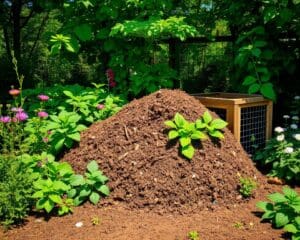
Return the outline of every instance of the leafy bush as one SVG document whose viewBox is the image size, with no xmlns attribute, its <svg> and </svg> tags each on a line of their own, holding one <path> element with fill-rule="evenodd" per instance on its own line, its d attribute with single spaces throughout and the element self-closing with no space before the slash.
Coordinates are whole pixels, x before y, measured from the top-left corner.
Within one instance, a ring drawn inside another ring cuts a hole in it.
<svg viewBox="0 0 300 240">
<path fill-rule="evenodd" d="M 292 223 L 285 225 L 284 230 L 286 230 L 288 232 L 292 233 L 292 240 L 299 240 L 300 238 L 300 216 L 296 217 L 295 219 Z"/>
<path fill-rule="evenodd" d="M 295 115 L 291 117 L 287 115 L 284 115 L 285 121 L 285 128 L 279 127 L 275 127 L 275 135 L 272 139 L 268 141 L 265 148 L 256 152 L 254 156 L 254 160 L 259 162 L 261 165 L 266 166 L 272 168 L 268 175 L 278 177 L 286 180 L 292 182 L 300 183 L 300 133 L 298 125 L 299 117 Z"/>
<path fill-rule="evenodd" d="M 98 203 L 101 197 L 101 195 L 108 196 L 110 193 L 109 189 L 107 185 L 105 185 L 108 179 L 99 169 L 98 165 L 96 161 L 91 161 L 87 166 L 87 171 L 85 174 L 85 178 L 81 175 L 74 175 L 71 180 L 71 184 L 73 187 L 68 193 L 69 198 L 74 198 L 75 205 L 79 205 L 87 200 L 87 199 L 94 204 Z"/>
<path fill-rule="evenodd" d="M 240 177 L 239 182 L 240 182 L 239 191 L 243 197 L 247 198 L 251 196 L 252 195 L 254 190 L 257 188 L 257 184 L 255 180 L 251 178 L 247 177 Z"/>
<path fill-rule="evenodd" d="M 25 166 L 16 158 L 3 155 L 0 154 L 0 221 L 4 226 L 8 226 L 15 223 L 19 222 L 26 217 L 32 203 L 31 195 L 33 191 L 32 186 L 32 180 Z"/>
<path fill-rule="evenodd" d="M 282 187 L 283 194 L 277 192 L 272 194 L 268 195 L 268 199 L 274 203 L 259 201 L 256 206 L 264 211 L 262 217 L 263 220 L 270 220 L 276 228 L 280 228 L 285 226 L 290 223 L 294 222 L 295 218 L 300 215 L 300 197 L 297 192 L 292 189 L 288 187 Z"/>
<path fill-rule="evenodd" d="M 220 119 L 215 119 L 213 120 L 211 116 L 207 110 L 200 119 L 197 119 L 195 123 L 188 122 L 180 113 L 176 113 L 173 120 L 169 120 L 164 122 L 166 126 L 170 128 L 168 135 L 169 140 L 172 140 L 178 138 L 180 143 L 181 149 L 182 154 L 189 159 L 192 159 L 194 152 L 194 148 L 192 144 L 192 140 L 203 140 L 207 138 L 207 134 L 215 138 L 220 139 L 224 137 L 220 129 L 223 129 L 227 124 L 226 122 Z"/>
</svg>

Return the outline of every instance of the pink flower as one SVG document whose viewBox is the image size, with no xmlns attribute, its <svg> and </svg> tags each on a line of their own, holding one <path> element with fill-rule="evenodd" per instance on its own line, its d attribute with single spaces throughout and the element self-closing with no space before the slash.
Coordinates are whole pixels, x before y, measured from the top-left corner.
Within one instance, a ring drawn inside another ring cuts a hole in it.
<svg viewBox="0 0 300 240">
<path fill-rule="evenodd" d="M 48 101 L 49 100 L 49 96 L 43 94 L 39 94 L 41 95 L 38 95 L 39 100 L 44 101 Z"/>
<path fill-rule="evenodd" d="M 39 116 L 37 117 L 43 118 L 47 118 L 48 117 L 48 113 L 44 111 L 39 111 L 37 115 Z"/>
<path fill-rule="evenodd" d="M 114 81 L 114 73 L 112 69 L 107 69 L 106 71 L 106 75 L 108 79 Z"/>
<path fill-rule="evenodd" d="M 19 107 L 18 108 L 14 107 L 10 110 L 13 112 L 22 112 L 25 110 Z"/>
<path fill-rule="evenodd" d="M 97 106 L 97 110 L 98 108 L 100 110 L 105 108 L 105 105 L 101 104 L 98 104 Z"/>
<path fill-rule="evenodd" d="M 49 142 L 49 138 L 45 137 L 42 139 L 44 143 L 48 143 Z"/>
<path fill-rule="evenodd" d="M 8 116 L 1 116 L 0 118 L 0 122 L 4 123 L 8 123 L 11 122 L 11 118 Z"/>
<path fill-rule="evenodd" d="M 15 116 L 16 119 L 21 122 L 22 121 L 24 121 L 28 119 L 28 115 L 24 112 L 17 112 Z"/>
<path fill-rule="evenodd" d="M 53 132 L 50 130 L 48 130 L 47 133 L 49 135 Z"/>
<path fill-rule="evenodd" d="M 9 89 L 9 94 L 13 96 L 18 96 L 20 94 L 20 90 L 16 89 L 11 89 L 10 91 Z"/>
</svg>

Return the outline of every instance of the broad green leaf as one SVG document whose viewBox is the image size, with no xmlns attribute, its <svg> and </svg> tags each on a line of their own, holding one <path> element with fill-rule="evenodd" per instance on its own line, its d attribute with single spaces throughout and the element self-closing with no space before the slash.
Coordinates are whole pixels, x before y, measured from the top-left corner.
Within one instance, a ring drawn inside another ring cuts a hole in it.
<svg viewBox="0 0 300 240">
<path fill-rule="evenodd" d="M 175 128 L 176 129 L 177 128 L 176 124 L 172 121 L 168 120 L 169 121 L 165 121 L 164 124 L 169 127 L 171 128 Z"/>
<path fill-rule="evenodd" d="M 252 55 L 256 57 L 259 57 L 261 54 L 261 50 L 259 48 L 255 48 L 251 50 Z"/>
<path fill-rule="evenodd" d="M 278 12 L 275 6 L 271 6 L 266 8 L 265 8 L 263 13 L 264 19 L 264 23 L 267 23 L 271 20 L 275 18 L 278 13 Z"/>
<path fill-rule="evenodd" d="M 260 89 L 260 84 L 256 83 L 255 83 L 251 85 L 250 86 L 248 89 L 248 93 L 251 94 L 258 92 Z"/>
<path fill-rule="evenodd" d="M 297 233 L 298 230 L 297 229 L 293 224 L 288 224 L 284 226 L 284 230 L 288 232 L 295 233 Z"/>
<path fill-rule="evenodd" d="M 215 119 L 211 122 L 210 126 L 216 129 L 221 129 L 225 128 L 228 124 L 227 122 L 221 119 Z"/>
<path fill-rule="evenodd" d="M 287 215 L 286 215 L 282 212 L 277 212 L 275 215 L 275 226 L 279 228 L 284 226 L 288 224 L 289 223 L 289 219 Z"/>
<path fill-rule="evenodd" d="M 267 211 L 262 215 L 261 219 L 262 217 L 262 220 L 269 219 L 273 219 L 275 217 L 275 213 L 277 212 L 274 211 Z"/>
<path fill-rule="evenodd" d="M 62 148 L 64 144 L 64 140 L 66 139 L 63 138 L 61 139 L 57 139 L 52 142 L 51 143 L 51 144 L 54 148 L 55 152 L 59 152 Z"/>
<path fill-rule="evenodd" d="M 67 185 L 63 182 L 59 180 L 57 180 L 53 182 L 53 187 L 55 190 L 62 191 L 66 191 L 70 189 L 70 186 Z"/>
<path fill-rule="evenodd" d="M 254 42 L 254 46 L 259 48 L 262 47 L 266 46 L 267 44 L 267 42 L 265 41 L 258 40 Z"/>
<path fill-rule="evenodd" d="M 72 189 L 68 191 L 67 194 L 68 198 L 74 198 L 75 197 L 77 193 L 76 189 Z"/>
<path fill-rule="evenodd" d="M 85 187 L 81 188 L 81 189 L 79 193 L 79 197 L 86 197 L 90 195 L 91 193 L 91 189 L 88 188 L 88 187 Z"/>
<path fill-rule="evenodd" d="M 293 0 L 293 4 L 296 5 L 300 3 L 300 0 Z"/>
<path fill-rule="evenodd" d="M 100 198 L 100 195 L 98 193 L 94 192 L 93 191 L 89 197 L 89 200 L 95 205 L 99 202 Z"/>
<path fill-rule="evenodd" d="M 73 186 L 79 186 L 84 184 L 85 182 L 84 177 L 81 175 L 72 175 L 70 178 L 70 184 Z"/>
<path fill-rule="evenodd" d="M 256 206 L 264 211 L 273 211 L 274 207 L 273 208 L 273 204 L 266 202 L 260 201 L 256 203 Z"/>
<path fill-rule="evenodd" d="M 80 142 L 80 133 L 76 132 L 77 133 L 68 134 L 67 137 L 78 142 Z"/>
<path fill-rule="evenodd" d="M 191 139 L 193 139 L 197 140 L 198 139 L 203 140 L 207 138 L 207 135 L 200 131 L 196 131 L 192 133 L 194 134 L 191 135 Z"/>
<path fill-rule="evenodd" d="M 182 148 L 181 151 L 182 154 L 189 159 L 193 159 L 192 158 L 194 154 L 194 149 L 192 145 L 187 145 L 187 146 Z"/>
<path fill-rule="evenodd" d="M 70 138 L 66 138 L 64 142 L 64 144 L 67 148 L 71 149 L 73 145 L 73 140 Z"/>
<path fill-rule="evenodd" d="M 98 170 L 98 163 L 94 160 L 90 162 L 87 166 L 87 168 L 89 172 L 93 172 Z"/>
<path fill-rule="evenodd" d="M 84 202 L 85 201 L 85 197 L 82 197 L 79 196 L 75 197 L 74 201 L 74 205 L 77 206 L 78 206 Z"/>
<path fill-rule="evenodd" d="M 197 121 L 196 119 L 196 124 L 195 124 L 197 129 L 202 129 L 206 127 L 208 125 L 205 123 L 201 121 L 203 120 L 198 119 Z"/>
<path fill-rule="evenodd" d="M 86 41 L 91 40 L 92 36 L 92 31 L 91 26 L 90 26 L 87 24 L 82 24 L 80 25 L 75 27 L 74 31 L 78 38 L 82 41 Z"/>
<path fill-rule="evenodd" d="M 261 94 L 266 97 L 272 100 L 275 100 L 276 99 L 276 95 L 274 90 L 273 88 L 273 84 L 271 83 L 266 83 L 262 84 L 262 85 L 260 89 Z"/>
<path fill-rule="evenodd" d="M 106 196 L 108 196 L 110 193 L 110 191 L 107 185 L 103 185 L 98 189 L 96 189 Z"/>
<path fill-rule="evenodd" d="M 178 127 L 183 127 L 186 122 L 186 121 L 182 115 L 178 113 L 176 113 L 174 119 L 175 122 Z"/>
<path fill-rule="evenodd" d="M 191 142 L 191 138 L 189 137 L 182 137 L 178 140 L 180 141 L 180 145 L 183 147 L 184 147 L 190 144 Z"/>
<path fill-rule="evenodd" d="M 220 139 L 224 139 L 224 136 L 222 132 L 217 130 L 212 130 L 214 131 L 209 131 L 209 135 L 216 138 Z"/>
<path fill-rule="evenodd" d="M 276 203 L 280 203 L 288 201 L 287 200 L 287 198 L 282 194 L 275 192 L 277 193 L 270 194 L 268 195 L 268 199 Z"/>
<path fill-rule="evenodd" d="M 55 205 L 55 203 L 53 201 L 49 200 L 47 200 L 44 204 L 43 208 L 45 209 L 47 213 L 50 213 L 51 212 Z"/>
<path fill-rule="evenodd" d="M 170 130 L 168 134 L 168 138 L 171 140 L 177 138 L 179 135 L 177 131 L 175 130 Z"/>
<path fill-rule="evenodd" d="M 87 129 L 87 127 L 81 124 L 77 125 L 77 126 L 75 130 L 80 132 L 86 129 Z"/>
<path fill-rule="evenodd" d="M 207 124 L 211 122 L 212 121 L 212 117 L 210 113 L 207 111 L 205 111 L 202 117 L 205 123 Z"/>
<path fill-rule="evenodd" d="M 255 83 L 257 80 L 256 78 L 250 75 L 248 75 L 244 80 L 242 84 L 243 86 L 247 86 Z"/>
<path fill-rule="evenodd" d="M 49 197 L 49 199 L 53 201 L 53 202 L 58 204 L 62 204 L 63 202 L 60 196 L 56 194 L 50 194 Z"/>
<path fill-rule="evenodd" d="M 44 192 L 42 191 L 39 191 L 35 192 L 32 196 L 32 198 L 42 198 L 44 196 Z"/>
</svg>

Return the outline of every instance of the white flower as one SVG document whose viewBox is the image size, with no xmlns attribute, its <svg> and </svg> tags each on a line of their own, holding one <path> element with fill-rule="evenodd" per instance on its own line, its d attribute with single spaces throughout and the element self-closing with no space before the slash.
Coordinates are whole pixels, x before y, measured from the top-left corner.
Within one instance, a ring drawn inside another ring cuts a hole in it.
<svg viewBox="0 0 300 240">
<path fill-rule="evenodd" d="M 289 119 L 291 117 L 288 115 L 283 115 L 284 120 L 285 119 Z"/>
<path fill-rule="evenodd" d="M 74 225 L 78 228 L 79 228 L 83 226 L 83 222 L 78 222 Z"/>
<path fill-rule="evenodd" d="M 292 116 L 292 120 L 294 120 L 298 121 L 299 119 L 299 117 L 297 116 Z"/>
<path fill-rule="evenodd" d="M 294 99 L 296 100 L 300 100 L 300 96 L 295 96 Z"/>
<path fill-rule="evenodd" d="M 284 129 L 281 127 L 277 127 L 273 130 L 277 133 L 281 133 L 284 132 Z"/>
<path fill-rule="evenodd" d="M 284 149 L 284 153 L 285 153 L 289 154 L 293 152 L 295 150 L 291 147 L 287 147 Z"/>
<path fill-rule="evenodd" d="M 291 124 L 290 127 L 292 129 L 297 129 L 298 128 L 297 124 Z"/>
<path fill-rule="evenodd" d="M 299 134 L 294 134 L 293 137 L 298 141 L 300 141 L 300 134 L 298 133 Z"/>
<path fill-rule="evenodd" d="M 281 134 L 277 136 L 276 139 L 278 141 L 283 141 L 285 138 L 284 134 Z"/>
</svg>

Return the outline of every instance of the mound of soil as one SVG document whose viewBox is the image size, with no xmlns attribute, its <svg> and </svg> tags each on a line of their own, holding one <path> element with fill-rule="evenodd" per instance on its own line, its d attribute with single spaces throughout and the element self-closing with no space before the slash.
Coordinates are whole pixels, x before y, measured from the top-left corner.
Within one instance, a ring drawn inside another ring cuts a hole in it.
<svg viewBox="0 0 300 240">
<path fill-rule="evenodd" d="M 228 129 L 224 130 L 225 140 L 214 142 L 210 140 L 203 141 L 201 145 L 196 146 L 195 154 L 191 162 L 180 155 L 178 141 L 175 145 L 168 142 L 166 128 L 163 121 L 173 118 L 176 112 L 181 113 L 187 120 L 194 121 L 207 110 L 198 100 L 179 90 L 161 90 L 139 100 L 135 100 L 128 104 L 116 115 L 104 121 L 96 123 L 82 133 L 80 145 L 65 155 L 62 161 L 68 161 L 79 172 L 85 171 L 87 163 L 92 160 L 96 160 L 105 174 L 110 178 L 109 185 L 112 191 L 110 197 L 100 202 L 104 204 L 123 202 L 130 209 L 142 208 L 157 212 L 173 212 L 186 213 L 206 209 L 213 209 L 219 206 L 229 206 L 242 201 L 237 190 L 239 183 L 239 175 L 253 177 L 257 177 L 258 182 L 262 183 L 261 176 L 241 146 Z"/>
</svg>

